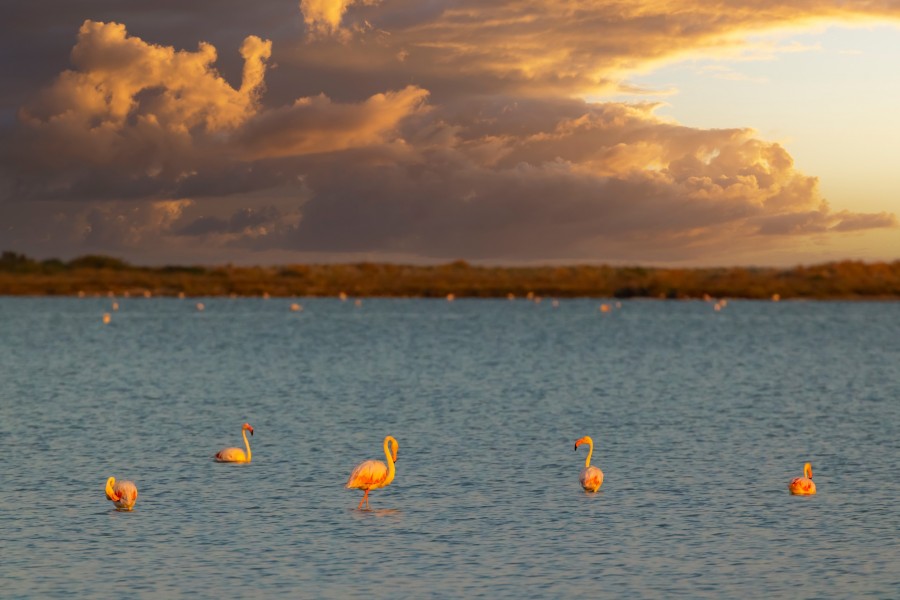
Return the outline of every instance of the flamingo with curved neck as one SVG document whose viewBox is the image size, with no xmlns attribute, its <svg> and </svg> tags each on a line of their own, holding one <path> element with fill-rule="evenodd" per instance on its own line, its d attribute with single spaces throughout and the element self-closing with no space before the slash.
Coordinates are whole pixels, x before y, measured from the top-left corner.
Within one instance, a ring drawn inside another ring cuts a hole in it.
<svg viewBox="0 0 900 600">
<path fill-rule="evenodd" d="M 252 455 L 250 445 L 246 433 L 248 431 L 253 435 L 254 431 L 248 422 L 242 425 L 242 434 L 246 449 L 246 453 L 241 448 L 226 448 L 219 451 L 215 456 L 216 461 L 221 462 L 251 462 Z"/>
<path fill-rule="evenodd" d="M 584 490 L 591 492 L 596 492 L 602 484 L 604 475 L 602 471 L 598 468 L 590 465 L 590 462 L 593 451 L 593 441 L 589 436 L 585 436 L 575 441 L 575 451 L 581 445 L 585 443 L 590 447 L 585 462 L 585 467 L 580 474 L 579 480 Z"/>
<path fill-rule="evenodd" d="M 812 470 L 811 465 L 808 461 L 804 466 L 804 476 L 792 479 L 789 485 L 790 493 L 796 495 L 812 495 L 816 494 L 816 488 L 815 484 L 812 480 Z"/>
<path fill-rule="evenodd" d="M 132 511 L 138 495 L 138 491 L 135 485 L 132 481 L 122 481 L 116 482 L 115 477 L 109 477 L 107 481 L 105 491 L 107 499 L 113 502 L 117 510 L 122 511 Z"/>
<path fill-rule="evenodd" d="M 371 490 L 384 487 L 391 483 L 395 475 L 395 465 L 399 444 L 396 439 L 389 435 L 384 440 L 383 447 L 388 465 L 379 460 L 368 460 L 359 464 L 353 469 L 345 487 L 349 489 L 361 489 L 366 491 L 357 508 L 368 508 L 368 495 Z"/>
</svg>

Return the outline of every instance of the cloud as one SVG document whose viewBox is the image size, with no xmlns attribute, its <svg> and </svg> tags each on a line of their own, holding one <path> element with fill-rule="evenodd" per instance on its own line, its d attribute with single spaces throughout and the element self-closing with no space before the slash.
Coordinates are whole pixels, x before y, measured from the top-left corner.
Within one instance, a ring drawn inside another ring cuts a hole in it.
<svg viewBox="0 0 900 600">
<path fill-rule="evenodd" d="M 152 199 L 163 200 L 227 193 L 245 193 L 277 186 L 297 177 L 274 165 L 254 165 L 256 159 L 319 153 L 387 142 L 398 122 L 421 109 L 428 92 L 414 86 L 373 95 L 362 103 L 336 103 L 323 95 L 295 100 L 292 105 L 266 110 L 259 102 L 265 87 L 266 61 L 271 57 L 272 43 L 249 35 L 239 49 L 244 61 L 241 85 L 235 89 L 215 70 L 216 48 L 202 42 L 195 53 L 157 45 L 129 36 L 123 24 L 84 22 L 72 53 L 73 69 L 65 71 L 19 111 L 19 122 L 0 149 L 12 194 L 21 199 L 68 198 L 86 200 Z"/>
<path fill-rule="evenodd" d="M 260 208 L 243 208 L 236 211 L 228 219 L 212 216 L 202 216 L 177 229 L 177 235 L 192 236 L 206 236 L 216 234 L 268 235 L 270 228 L 282 220 L 282 215 L 273 205 Z"/>
<path fill-rule="evenodd" d="M 429 92 L 412 85 L 400 91 L 377 94 L 358 104 L 336 104 L 323 95 L 298 99 L 292 106 L 267 111 L 259 115 L 242 130 L 236 141 L 252 158 L 259 158 L 302 155 L 343 150 L 350 148 L 383 143 L 391 131 L 395 129 L 400 121 L 414 114 L 420 109 Z"/>
<path fill-rule="evenodd" d="M 900 8 L 880 2 L 733 2 L 725 11 L 720 3 L 641 1 L 631 3 L 500 0 L 448 2 L 304 0 L 300 4 L 307 36 L 282 25 L 275 42 L 254 35 L 242 37 L 234 68 L 220 70 L 216 47 L 201 42 L 194 51 L 143 41 L 115 22 L 84 21 L 71 54 L 72 66 L 24 103 L 0 141 L 0 244 L 18 249 L 67 254 L 106 249 L 148 259 L 173 250 L 231 258 L 246 251 L 287 256 L 398 256 L 495 261 L 590 260 L 686 261 L 733 256 L 763 243 L 774 250 L 814 236 L 816 240 L 898 225 L 894 214 L 832 210 L 820 192 L 817 177 L 799 171 L 787 150 L 746 128 L 699 130 L 655 116 L 656 105 L 583 101 L 584 93 L 628 87 L 627 74 L 695 52 L 736 52 L 748 47 L 748 33 L 823 20 L 896 16 Z"/>
<path fill-rule="evenodd" d="M 247 37 L 240 51 L 245 61 L 244 80 L 239 90 L 232 88 L 211 66 L 217 59 L 215 47 L 201 42 L 196 52 L 182 51 L 147 43 L 136 37 L 129 37 L 123 24 L 84 21 L 71 56 L 75 70 L 66 71 L 21 114 L 25 122 L 40 126 L 51 126 L 61 122 L 76 126 L 124 125 L 126 120 L 152 117 L 154 123 L 166 128 L 188 130 L 200 126 L 211 132 L 237 127 L 255 111 L 257 93 L 263 82 L 266 60 L 271 56 L 271 43 L 254 36 Z M 137 96 L 146 93 L 140 101 Z"/>
<path fill-rule="evenodd" d="M 343 33 L 341 26 L 342 19 L 349 7 L 355 4 L 364 5 L 377 5 L 379 0 L 300 0 L 300 9 L 304 17 L 305 22 L 313 34 L 336 34 Z"/>
<path fill-rule="evenodd" d="M 424 3 L 407 0 L 385 0 L 374 7 L 359 6 L 359 10 L 347 11 L 350 4 L 344 0 L 304 2 L 300 6 L 308 23 L 334 32 L 339 24 L 360 34 L 352 39 L 343 37 L 344 49 L 322 41 L 321 49 L 328 52 L 332 69 L 356 70 L 352 57 L 364 53 L 369 67 L 390 73 L 400 61 L 406 73 L 415 73 L 417 82 L 437 94 L 456 91 L 491 90 L 530 95 L 547 93 L 591 95 L 614 91 L 631 74 L 686 57 L 749 53 L 750 58 L 771 57 L 776 53 L 809 50 L 792 44 L 773 46 L 752 40 L 753 34 L 830 22 L 851 23 L 882 18 L 900 19 L 900 7 L 896 3 L 872 1 L 855 2 L 810 0 L 786 3 L 773 0 L 742 0 L 731 2 L 637 0 L 633 2 L 547 0 L 540 2 L 517 0 L 464 0 Z M 310 55 L 310 47 L 301 47 L 291 59 L 305 65 Z M 324 56 L 316 56 L 316 64 L 323 64 Z"/>
<path fill-rule="evenodd" d="M 239 89 L 232 88 L 215 70 L 216 49 L 202 42 L 196 52 L 178 51 L 128 36 L 124 25 L 86 21 L 79 30 L 78 40 L 72 51 L 73 69 L 62 72 L 53 83 L 19 111 L 20 124 L 2 150 L 4 163 L 15 171 L 19 195 L 57 198 L 78 193 L 110 193 L 122 196 L 164 196 L 173 185 L 200 167 L 208 155 L 216 153 L 217 140 L 224 139 L 258 111 L 257 98 L 262 88 L 266 60 L 271 56 L 271 44 L 254 36 L 247 37 L 240 50 L 245 62 L 244 78 Z"/>
<path fill-rule="evenodd" d="M 140 204 L 130 203 L 105 203 L 96 205 L 87 210 L 84 216 L 83 236 L 82 241 L 85 247 L 119 251 L 130 248 L 144 246 L 148 241 L 157 242 L 161 234 L 167 232 L 180 217 L 185 209 L 192 203 L 186 200 L 179 201 L 158 201 Z"/>
<path fill-rule="evenodd" d="M 750 129 L 700 130 L 673 124 L 653 116 L 653 105 L 592 104 L 576 101 L 531 101 L 527 105 L 494 103 L 470 106 L 451 117 L 446 110 L 406 139 L 409 151 L 378 160 L 359 152 L 349 160 L 319 161 L 306 179 L 312 198 L 303 206 L 301 223 L 290 240 L 276 240 L 295 249 L 419 254 L 438 259 L 538 260 L 642 257 L 646 260 L 687 259 L 761 241 L 760 235 L 793 235 L 896 226 L 894 216 L 830 212 L 819 194 L 817 180 L 797 171 L 789 154 L 780 145 L 759 140 Z M 527 114 L 528 128 L 521 126 Z"/>
</svg>

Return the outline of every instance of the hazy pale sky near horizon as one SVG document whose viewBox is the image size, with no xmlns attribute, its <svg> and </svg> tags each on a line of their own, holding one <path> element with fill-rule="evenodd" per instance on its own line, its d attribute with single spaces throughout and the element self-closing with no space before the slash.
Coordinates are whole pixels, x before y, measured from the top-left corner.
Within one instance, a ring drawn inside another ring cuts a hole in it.
<svg viewBox="0 0 900 600">
<path fill-rule="evenodd" d="M 900 132 L 896 102 L 900 95 L 900 1 L 650 0 L 300 0 L 197 0 L 190 3 L 144 0 L 14 1 L 0 29 L 0 247 L 43 258 L 105 253 L 137 263 L 269 263 L 375 260 L 442 262 L 459 258 L 494 264 L 601 262 L 689 266 L 742 264 L 793 265 L 845 259 L 896 260 L 900 257 L 900 169 L 895 148 Z"/>
</svg>

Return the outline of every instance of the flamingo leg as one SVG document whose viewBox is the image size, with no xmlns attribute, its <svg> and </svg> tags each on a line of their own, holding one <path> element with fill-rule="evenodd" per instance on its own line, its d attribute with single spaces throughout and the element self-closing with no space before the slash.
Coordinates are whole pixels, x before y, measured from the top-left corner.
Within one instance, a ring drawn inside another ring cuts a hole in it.
<svg viewBox="0 0 900 600">
<path fill-rule="evenodd" d="M 366 506 L 367 508 L 368 506 L 368 502 L 367 498 L 369 490 L 365 490 L 365 493 L 358 506 L 358 509 L 362 509 L 365 502 Z"/>
</svg>

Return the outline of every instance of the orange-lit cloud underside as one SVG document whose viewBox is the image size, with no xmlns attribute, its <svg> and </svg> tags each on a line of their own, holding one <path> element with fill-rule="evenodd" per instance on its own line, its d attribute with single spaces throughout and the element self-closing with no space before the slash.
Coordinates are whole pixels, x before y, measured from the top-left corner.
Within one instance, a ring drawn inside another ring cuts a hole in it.
<svg viewBox="0 0 900 600">
<path fill-rule="evenodd" d="M 279 55 L 279 44 L 251 34 L 239 46 L 243 64 L 241 83 L 232 87 L 216 69 L 216 48 L 202 42 L 196 51 L 178 50 L 129 35 L 124 24 L 84 21 L 72 52 L 72 65 L 20 107 L 18 122 L 2 144 L 4 195 L 0 212 L 13 225 L 1 240 L 8 243 L 39 237 L 55 240 L 65 252 L 84 248 L 138 254 L 170 242 L 221 246 L 224 257 L 238 249 L 328 253 L 371 252 L 441 259 L 459 257 L 505 261 L 558 259 L 689 260 L 715 253 L 723 260 L 757 244 L 896 226 L 895 215 L 833 211 L 818 193 L 817 178 L 796 171 L 792 157 L 779 144 L 761 140 L 749 129 L 700 130 L 656 118 L 653 105 L 585 102 L 576 95 L 619 85 L 626 73 L 691 52 L 727 51 L 739 47 L 748 32 L 837 20 L 895 18 L 900 12 L 895 2 L 690 2 L 463 2 L 422 4 L 402 1 L 303 0 L 299 6 L 308 31 Z M 341 90 L 342 101 L 332 100 L 326 88 L 279 106 L 266 104 L 267 69 L 274 61 L 282 70 L 314 68 Z M 380 73 L 386 87 L 371 90 Z M 367 85 L 353 86 L 363 72 Z"/>
</svg>

